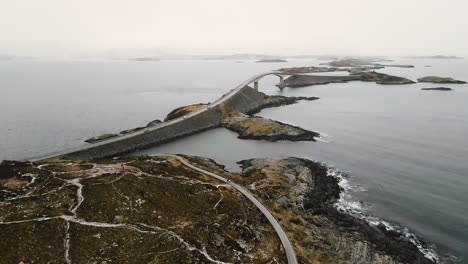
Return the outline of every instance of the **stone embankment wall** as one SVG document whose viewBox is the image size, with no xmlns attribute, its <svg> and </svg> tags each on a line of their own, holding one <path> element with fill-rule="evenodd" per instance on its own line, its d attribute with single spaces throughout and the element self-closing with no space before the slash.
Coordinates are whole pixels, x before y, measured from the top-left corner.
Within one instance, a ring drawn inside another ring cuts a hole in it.
<svg viewBox="0 0 468 264">
<path fill-rule="evenodd" d="M 89 145 L 89 147 L 75 150 L 61 155 L 65 158 L 70 159 L 90 159 L 110 157 L 132 152 L 154 146 L 186 136 L 194 134 L 211 128 L 218 127 L 221 123 L 224 114 L 233 110 L 238 110 L 242 112 L 249 112 L 260 106 L 263 102 L 264 98 L 264 94 L 257 91 L 247 86 L 245 86 L 229 98 L 224 102 L 205 111 L 168 126 L 163 127 L 143 133 L 138 133 L 131 137 L 127 137 L 119 140 L 112 140 L 107 143 L 103 143 L 96 145 Z"/>
</svg>

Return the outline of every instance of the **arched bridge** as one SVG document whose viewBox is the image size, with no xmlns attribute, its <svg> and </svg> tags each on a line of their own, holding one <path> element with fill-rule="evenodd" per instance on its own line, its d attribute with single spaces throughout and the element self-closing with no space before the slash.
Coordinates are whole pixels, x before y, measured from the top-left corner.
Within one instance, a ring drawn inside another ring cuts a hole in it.
<svg viewBox="0 0 468 264">
<path fill-rule="evenodd" d="M 263 103 L 263 94 L 258 92 L 259 87 L 258 83 L 264 76 L 274 75 L 280 77 L 279 87 L 283 87 L 283 76 L 292 75 L 274 71 L 256 75 L 243 82 L 223 96 L 210 104 L 198 110 L 179 118 L 164 122 L 148 128 L 124 135 L 119 136 L 91 144 L 87 144 L 82 146 L 34 159 L 31 161 L 43 160 L 61 156 L 70 159 L 90 159 L 110 157 L 133 152 L 196 133 L 211 128 L 219 126 L 222 120 L 222 112 L 221 105 L 244 112 L 248 112 L 254 109 Z M 253 83 L 254 91 L 247 87 Z"/>
</svg>

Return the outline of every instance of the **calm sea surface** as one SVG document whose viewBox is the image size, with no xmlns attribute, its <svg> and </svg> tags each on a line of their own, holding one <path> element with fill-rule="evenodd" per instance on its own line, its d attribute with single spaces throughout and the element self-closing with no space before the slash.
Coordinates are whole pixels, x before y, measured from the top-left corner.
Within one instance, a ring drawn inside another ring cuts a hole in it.
<svg viewBox="0 0 468 264">
<path fill-rule="evenodd" d="M 420 88 L 441 86 L 430 84 L 383 86 L 372 83 L 356 82 L 279 90 L 273 86 L 278 82 L 277 77 L 268 77 L 260 82 L 260 90 L 268 94 L 279 94 L 289 96 L 319 96 L 319 100 L 263 110 L 259 115 L 320 132 L 325 135 L 324 142 L 271 142 L 236 139 L 236 134 L 221 128 L 208 131 L 138 153 L 184 153 L 210 157 L 232 170 L 239 170 L 235 161 L 258 157 L 299 156 L 321 161 L 348 173 L 352 184 L 359 187 L 352 192 L 352 199 L 360 201 L 366 213 L 402 227 L 435 244 L 442 255 L 449 252 L 465 258 L 460 263 L 468 263 L 468 91 L 468 85 L 443 85 L 456 89 L 452 92 L 421 91 Z M 14 61 L 0 61 L 0 159 L 26 159 L 80 145 L 88 138 L 102 133 L 115 132 L 145 124 L 155 119 L 163 119 L 168 112 L 179 105 L 213 101 L 238 84 L 255 74 L 283 67 L 318 65 L 318 60 L 291 60 L 287 63 L 273 64 L 255 63 L 251 61 L 236 63 L 229 61 L 169 61 L 147 62 L 107 61 Z M 448 76 L 468 81 L 468 60 L 415 60 L 396 58 L 395 64 L 413 64 L 416 68 L 387 68 L 379 71 L 413 79 L 429 75 Z"/>
</svg>

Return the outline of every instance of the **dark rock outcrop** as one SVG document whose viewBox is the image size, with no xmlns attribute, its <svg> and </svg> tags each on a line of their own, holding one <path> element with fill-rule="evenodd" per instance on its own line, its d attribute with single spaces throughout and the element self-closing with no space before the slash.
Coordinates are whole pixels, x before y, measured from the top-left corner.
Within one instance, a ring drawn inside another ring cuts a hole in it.
<svg viewBox="0 0 468 264">
<path fill-rule="evenodd" d="M 105 133 L 107 134 L 102 134 L 98 136 L 93 137 L 86 140 L 84 141 L 88 143 L 93 143 L 104 140 L 119 136 L 117 134 Z"/>
<path fill-rule="evenodd" d="M 423 88 L 420 90 L 424 90 L 429 91 L 427 90 L 431 91 L 429 90 L 438 91 L 453 91 L 453 89 L 452 88 L 442 87 L 436 87 L 434 88 Z"/>
<path fill-rule="evenodd" d="M 266 108 L 276 107 L 293 104 L 297 103 L 299 101 L 303 100 L 307 101 L 311 101 L 319 99 L 318 97 L 290 97 L 275 95 L 271 96 L 267 95 L 266 94 L 263 102 L 264 103 L 259 106 L 251 111 L 247 112 L 247 114 L 252 115 L 257 113 Z"/>
<path fill-rule="evenodd" d="M 158 119 L 157 119 L 155 120 L 154 120 L 150 122 L 145 126 L 148 127 L 149 127 L 157 125 L 157 124 L 162 123 L 162 121 Z"/>
<path fill-rule="evenodd" d="M 338 184 L 339 180 L 327 173 L 328 169 L 322 164 L 305 159 L 297 158 L 271 158 L 267 159 L 253 159 L 239 162 L 243 170 L 239 180 L 245 185 L 270 208 L 274 208 L 273 213 L 280 221 L 297 249 L 299 262 L 308 263 L 330 263 L 343 264 L 347 263 L 364 264 L 382 264 L 393 263 L 430 264 L 434 262 L 424 257 L 417 247 L 402 234 L 397 232 L 388 230 L 383 226 L 371 226 L 365 221 L 343 212 L 339 211 L 335 205 L 340 198 L 341 189 Z"/>
<path fill-rule="evenodd" d="M 134 128 L 121 131 L 120 134 L 127 134 L 142 130 L 146 128 L 147 127 L 136 127 L 138 128 Z"/>
</svg>

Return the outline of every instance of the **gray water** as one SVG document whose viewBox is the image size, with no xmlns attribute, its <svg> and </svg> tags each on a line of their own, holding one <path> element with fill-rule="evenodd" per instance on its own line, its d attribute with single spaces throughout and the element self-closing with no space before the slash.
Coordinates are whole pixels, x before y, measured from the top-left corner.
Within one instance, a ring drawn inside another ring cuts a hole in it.
<svg viewBox="0 0 468 264">
<path fill-rule="evenodd" d="M 444 85 L 454 88 L 454 92 L 420 91 L 421 87 L 435 87 L 441 85 L 421 84 L 398 86 L 383 86 L 370 83 L 356 82 L 279 90 L 274 87 L 276 77 L 267 77 L 260 84 L 260 89 L 269 94 L 280 94 L 288 96 L 319 96 L 320 100 L 303 102 L 293 105 L 263 110 L 259 115 L 326 134 L 325 142 L 271 142 L 236 139 L 236 134 L 221 128 L 208 131 L 143 151 L 138 154 L 168 153 L 182 153 L 206 156 L 226 165 L 230 170 L 239 170 L 235 161 L 258 157 L 297 156 L 321 161 L 349 173 L 351 184 L 358 186 L 352 194 L 352 199 L 363 201 L 363 208 L 370 208 L 369 213 L 391 223 L 406 227 L 412 232 L 436 245 L 439 252 L 456 254 L 468 260 L 468 142 L 465 137 L 468 133 L 468 85 Z M 162 119 L 172 109 L 180 105 L 212 101 L 250 76 L 280 67 L 318 65 L 316 60 L 295 60 L 282 64 L 236 63 L 229 61 L 164 61 L 154 62 L 90 61 L 75 62 L 57 61 L 16 61 L 0 62 L 0 159 L 24 159 L 78 145 L 87 138 L 106 132 L 113 132 L 142 125 L 156 118 Z M 427 75 L 441 75 L 468 80 L 468 60 L 419 60 L 397 59 L 396 64 L 414 64 L 416 69 L 386 68 L 383 72 L 415 79 Z"/>
</svg>

